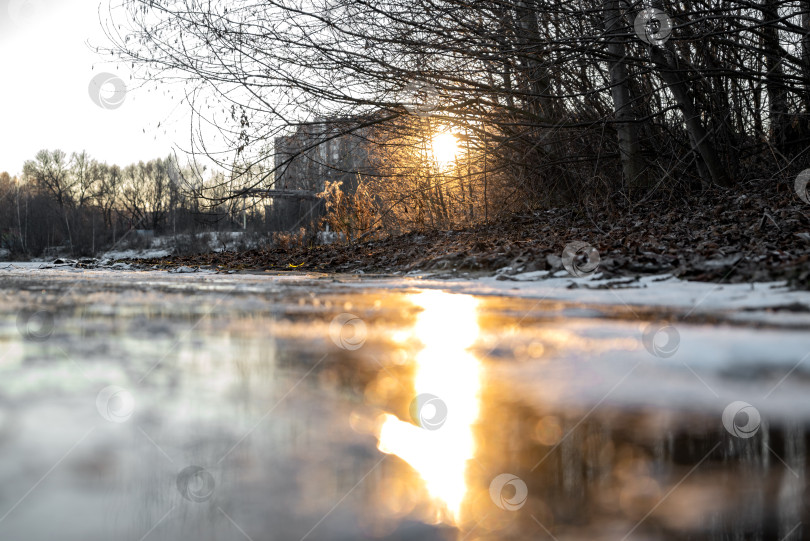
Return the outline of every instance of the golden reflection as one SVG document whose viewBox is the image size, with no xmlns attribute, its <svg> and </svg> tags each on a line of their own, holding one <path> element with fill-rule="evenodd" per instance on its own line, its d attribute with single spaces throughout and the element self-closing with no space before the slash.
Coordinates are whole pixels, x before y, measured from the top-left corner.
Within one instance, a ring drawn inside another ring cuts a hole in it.
<svg viewBox="0 0 810 541">
<path fill-rule="evenodd" d="M 472 427 L 479 415 L 480 363 L 468 350 L 475 342 L 480 332 L 476 310 L 478 301 L 471 297 L 427 290 L 414 296 L 412 302 L 423 309 L 417 317 L 412 338 L 421 342 L 423 347 L 414 359 L 413 397 L 428 394 L 439 398 L 446 407 L 446 421 L 434 424 L 435 429 L 422 428 L 410 420 L 402 420 L 391 414 L 385 415 L 380 428 L 378 448 L 383 452 L 399 456 L 417 471 L 424 481 L 428 493 L 441 504 L 451 520 L 457 520 L 467 489 L 466 475 L 467 463 L 474 456 L 475 448 Z M 435 420 L 444 413 L 434 404 L 429 403 L 423 406 L 420 417 Z"/>
</svg>

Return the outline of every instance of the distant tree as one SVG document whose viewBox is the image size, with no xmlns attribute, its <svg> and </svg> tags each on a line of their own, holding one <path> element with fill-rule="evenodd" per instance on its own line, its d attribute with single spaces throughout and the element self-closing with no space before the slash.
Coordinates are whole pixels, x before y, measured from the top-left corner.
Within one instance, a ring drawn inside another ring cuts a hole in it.
<svg viewBox="0 0 810 541">
<path fill-rule="evenodd" d="M 24 163 L 23 170 L 24 177 L 41 193 L 50 195 L 57 206 L 57 211 L 61 220 L 64 224 L 66 237 L 72 252 L 74 247 L 70 219 L 71 209 L 75 206 L 74 195 L 75 182 L 70 170 L 70 164 L 64 152 L 60 150 L 49 151 L 43 150 L 36 154 L 35 159 Z"/>
<path fill-rule="evenodd" d="M 65 153 L 60 150 L 49 151 L 43 150 L 38 152 L 34 160 L 25 161 L 23 168 L 23 176 L 38 189 L 51 195 L 61 209 L 72 207 L 74 203 L 73 195 L 75 183 L 70 170 L 70 164 Z"/>
</svg>

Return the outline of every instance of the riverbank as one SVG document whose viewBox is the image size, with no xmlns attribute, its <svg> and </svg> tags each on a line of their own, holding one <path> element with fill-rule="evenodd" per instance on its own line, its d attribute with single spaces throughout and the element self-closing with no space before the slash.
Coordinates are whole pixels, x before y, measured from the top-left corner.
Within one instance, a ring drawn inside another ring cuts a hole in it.
<svg viewBox="0 0 810 541">
<path fill-rule="evenodd" d="M 732 283 L 786 281 L 793 287 L 810 290 L 810 206 L 802 201 L 787 184 L 775 186 L 764 182 L 748 184 L 737 191 L 706 192 L 674 204 L 673 200 L 630 204 L 607 201 L 588 210 L 556 209 L 527 212 L 465 229 L 417 231 L 352 243 L 321 246 L 290 246 L 126 261 L 143 268 L 199 267 L 220 270 L 291 270 L 312 272 L 404 274 L 422 272 L 437 272 L 455 276 L 496 274 L 503 277 L 544 270 L 550 277 L 565 272 L 563 250 L 573 243 L 582 243 L 598 251 L 598 266 L 592 271 L 604 278 L 668 274 L 687 280 Z"/>
</svg>

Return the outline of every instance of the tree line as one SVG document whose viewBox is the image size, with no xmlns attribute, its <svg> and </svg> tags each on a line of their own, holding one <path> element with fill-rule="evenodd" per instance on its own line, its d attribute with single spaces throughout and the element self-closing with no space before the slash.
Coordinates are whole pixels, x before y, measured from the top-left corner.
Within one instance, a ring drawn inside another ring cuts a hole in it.
<svg viewBox="0 0 810 541">
<path fill-rule="evenodd" d="M 7 250 L 14 256 L 40 256 L 49 248 L 59 247 L 63 253 L 75 256 L 91 256 L 108 249 L 134 246 L 147 247 L 148 242 L 138 231 L 148 230 L 150 237 L 164 235 L 187 242 L 189 234 L 244 226 L 236 204 L 212 207 L 206 203 L 201 193 L 209 190 L 209 186 L 222 184 L 216 174 L 204 180 L 199 167 L 191 165 L 180 167 L 174 155 L 122 167 L 97 161 L 86 152 L 67 154 L 60 150 L 42 150 L 31 160 L 25 161 L 21 177 L 12 177 L 6 172 L 0 174 L 0 248 Z M 261 217 L 250 214 L 251 221 L 260 221 Z"/>
</svg>

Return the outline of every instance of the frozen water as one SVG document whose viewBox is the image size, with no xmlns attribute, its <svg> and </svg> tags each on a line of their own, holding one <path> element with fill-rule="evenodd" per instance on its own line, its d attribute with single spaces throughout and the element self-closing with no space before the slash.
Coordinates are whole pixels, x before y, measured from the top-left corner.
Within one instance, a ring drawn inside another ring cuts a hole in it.
<svg viewBox="0 0 810 541">
<path fill-rule="evenodd" d="M 471 280 L 310 275 L 181 273 L 41 268 L 41 264 L 0 264 L 0 465 L 0 538 L 29 540 L 432 539 L 549 539 L 546 529 L 558 539 L 802 539 L 806 533 L 807 426 L 810 419 L 810 295 L 777 284 L 723 285 L 688 283 L 664 277 L 613 281 L 525 276 Z"/>
</svg>

